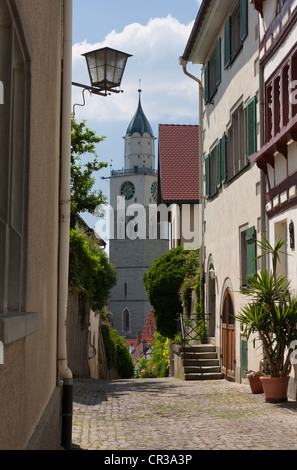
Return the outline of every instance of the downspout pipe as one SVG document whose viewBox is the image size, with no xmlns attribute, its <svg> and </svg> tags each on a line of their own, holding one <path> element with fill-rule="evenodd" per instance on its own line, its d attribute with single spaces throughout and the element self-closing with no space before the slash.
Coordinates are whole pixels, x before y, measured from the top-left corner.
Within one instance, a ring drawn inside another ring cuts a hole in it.
<svg viewBox="0 0 297 470">
<path fill-rule="evenodd" d="M 190 78 L 198 83 L 199 87 L 199 200 L 201 205 L 202 211 L 202 218 L 201 222 L 202 226 L 201 229 L 202 237 L 200 249 L 199 263 L 200 265 L 200 275 L 201 287 L 202 285 L 203 274 L 204 248 L 204 197 L 203 174 L 203 86 L 201 80 L 187 71 L 187 67 L 188 61 L 181 57 L 180 56 L 179 62 L 183 69 L 184 74 Z"/>
<path fill-rule="evenodd" d="M 57 363 L 59 378 L 62 382 L 62 429 L 61 444 L 66 450 L 70 450 L 72 445 L 73 384 L 73 378 L 72 373 L 67 364 L 66 323 L 67 312 L 68 292 L 69 254 L 70 210 L 70 177 L 71 155 L 71 100 L 72 66 L 72 15 L 73 7 L 72 0 L 64 0 L 63 7 L 63 50 L 62 73 L 62 96 L 61 129 L 60 184 L 60 206 L 59 239 L 58 308 L 58 332 Z"/>
<path fill-rule="evenodd" d="M 259 92 L 260 114 L 260 148 L 265 144 L 264 135 L 265 130 L 264 126 L 265 120 L 265 111 L 264 88 L 264 72 L 263 68 L 260 63 L 259 68 Z M 264 237 L 268 239 L 267 234 L 267 226 L 266 203 L 266 177 L 263 171 L 260 169 L 260 177 L 261 199 L 261 232 Z M 262 270 L 266 270 L 268 266 L 267 265 L 266 256 L 262 256 L 262 264 L 261 266 Z M 262 255 L 264 255 L 264 249 L 262 249 Z"/>
</svg>

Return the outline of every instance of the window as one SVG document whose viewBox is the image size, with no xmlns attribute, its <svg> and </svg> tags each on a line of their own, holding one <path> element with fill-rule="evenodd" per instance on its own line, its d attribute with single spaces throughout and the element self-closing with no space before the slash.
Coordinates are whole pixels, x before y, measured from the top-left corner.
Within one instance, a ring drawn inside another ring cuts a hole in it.
<svg viewBox="0 0 297 470">
<path fill-rule="evenodd" d="M 30 118 L 29 114 L 30 82 L 29 56 L 17 15 L 17 10 L 14 3 L 3 0 L 0 5 L 1 24 L 0 29 L 0 68 L 4 91 L 4 104 L 0 104 L 0 144 L 1 148 L 0 177 L 0 248 L 1 252 L 0 277 L 0 313 L 19 312 L 26 312 L 26 279 L 28 191 L 29 127 Z"/>
<path fill-rule="evenodd" d="M 210 198 L 216 194 L 217 190 L 217 174 L 216 176 L 217 170 L 217 147 L 214 147 L 212 151 L 205 158 L 205 184 L 206 186 L 205 191 L 205 195 L 206 199 Z"/>
<path fill-rule="evenodd" d="M 218 141 L 216 145 L 212 150 L 210 154 L 205 157 L 205 172 L 206 198 L 210 198 L 216 194 L 218 189 L 225 183 L 226 179 L 226 136 L 224 132 L 223 137 Z"/>
<path fill-rule="evenodd" d="M 247 0 L 239 0 L 227 20 L 225 24 L 224 33 L 224 67 L 225 69 L 230 65 L 237 55 L 241 48 L 242 44 L 248 33 L 248 5 Z"/>
<path fill-rule="evenodd" d="M 285 242 L 282 249 L 279 254 L 279 257 L 277 261 L 277 266 L 276 268 L 278 277 L 279 276 L 286 276 L 288 273 L 288 255 L 285 253 L 288 253 L 288 231 L 287 220 L 285 219 L 283 220 L 275 223 L 274 225 L 274 229 L 275 235 L 274 234 L 275 242 L 278 240 L 282 240 Z"/>
<path fill-rule="evenodd" d="M 123 327 L 124 331 L 129 331 L 130 327 L 130 313 L 128 309 L 125 309 L 123 313 Z"/>
<path fill-rule="evenodd" d="M 253 97 L 247 104 L 247 155 L 248 159 L 252 155 L 257 151 L 257 123 L 256 102 L 257 102 L 256 97 Z"/>
<path fill-rule="evenodd" d="M 222 137 L 219 141 L 217 145 L 217 155 L 216 168 L 217 188 L 219 188 L 225 183 L 226 179 L 226 134 L 224 133 Z"/>
<path fill-rule="evenodd" d="M 256 106 L 256 96 L 247 103 L 246 109 L 241 103 L 233 113 L 231 119 L 231 124 L 226 135 L 225 132 L 209 154 L 205 158 L 205 195 L 206 199 L 211 198 L 226 181 L 228 182 L 248 165 L 250 156 L 257 151 L 257 129 Z"/>
<path fill-rule="evenodd" d="M 26 35 L 23 30 L 20 9 L 20 3 L 13 0 L 1 0 L 0 5 L 0 69 L 3 97 L 3 102 L 0 106 L 0 146 L 1 150 L 0 169 L 0 334 L 0 342 L 5 345 L 20 339 L 38 330 L 38 313 L 26 312 L 26 306 L 27 236 L 28 204 L 29 169 L 30 105 L 30 56 L 27 46 Z"/>
<path fill-rule="evenodd" d="M 211 55 L 210 58 L 205 65 L 204 70 L 204 82 L 205 103 L 208 103 L 212 98 L 217 90 L 217 88 L 221 81 L 221 38 L 219 38 L 216 44 L 216 46 Z"/>
<path fill-rule="evenodd" d="M 241 282 L 242 286 L 248 286 L 248 277 L 256 273 L 257 269 L 257 264 L 256 255 L 257 257 L 256 248 L 256 230 L 254 226 L 252 227 L 241 230 L 240 234 L 241 240 L 240 239 L 241 251 Z"/>
<path fill-rule="evenodd" d="M 227 177 L 228 181 L 241 171 L 248 163 L 246 144 L 247 146 L 246 117 L 246 112 L 242 105 L 242 103 L 232 115 L 230 128 L 228 129 L 227 150 Z"/>
<path fill-rule="evenodd" d="M 294 84 L 297 79 L 297 54 L 296 47 L 294 47 L 286 61 L 277 69 L 274 75 L 265 85 L 265 120 L 266 142 L 269 142 L 271 138 L 275 137 L 284 127 L 288 125 L 290 121 L 297 113 L 297 104 L 291 93 L 295 89 Z"/>
</svg>

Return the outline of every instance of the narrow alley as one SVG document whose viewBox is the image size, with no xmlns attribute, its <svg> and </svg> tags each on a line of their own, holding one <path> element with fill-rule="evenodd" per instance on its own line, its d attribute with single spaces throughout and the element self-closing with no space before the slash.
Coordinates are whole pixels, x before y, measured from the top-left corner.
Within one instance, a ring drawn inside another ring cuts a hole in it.
<svg viewBox="0 0 297 470">
<path fill-rule="evenodd" d="M 256 395 L 252 394 L 248 385 L 229 382 L 225 380 L 207 381 L 182 381 L 172 378 L 163 379 L 137 379 L 112 381 L 76 379 L 74 385 L 73 434 L 73 449 L 116 451 L 131 450 L 135 451 L 148 450 L 208 450 L 297 450 L 297 404 L 294 400 L 279 404 L 266 403 L 263 394 Z"/>
</svg>

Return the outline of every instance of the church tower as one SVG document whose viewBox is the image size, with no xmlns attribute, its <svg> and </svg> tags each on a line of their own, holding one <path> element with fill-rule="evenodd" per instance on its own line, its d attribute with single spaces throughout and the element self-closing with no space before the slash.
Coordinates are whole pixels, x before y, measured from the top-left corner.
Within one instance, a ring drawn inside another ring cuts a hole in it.
<svg viewBox="0 0 297 470">
<path fill-rule="evenodd" d="M 112 289 L 109 301 L 109 309 L 112 314 L 113 327 L 117 330 L 120 335 L 130 339 L 136 339 L 139 333 L 143 332 L 147 319 L 152 308 L 147 299 L 147 293 L 143 281 L 143 277 L 155 259 L 168 251 L 168 239 L 159 239 L 156 219 L 152 208 L 157 206 L 157 176 L 155 152 L 155 138 L 151 127 L 143 111 L 141 101 L 141 90 L 139 90 L 139 98 L 137 110 L 128 126 L 124 140 L 124 167 L 120 170 L 112 170 L 110 178 L 110 204 L 112 208 L 110 219 L 110 226 L 112 235 L 109 242 L 109 255 L 111 263 L 115 266 L 118 276 L 117 285 Z"/>
</svg>

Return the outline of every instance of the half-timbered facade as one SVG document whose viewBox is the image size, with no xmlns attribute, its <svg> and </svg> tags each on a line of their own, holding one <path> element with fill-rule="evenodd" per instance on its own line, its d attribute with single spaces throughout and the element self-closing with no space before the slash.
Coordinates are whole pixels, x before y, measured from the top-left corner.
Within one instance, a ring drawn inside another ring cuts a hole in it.
<svg viewBox="0 0 297 470">
<path fill-rule="evenodd" d="M 296 295 L 297 273 L 295 234 L 297 221 L 297 39 L 297 0 L 267 0 L 254 2 L 260 16 L 260 41 L 259 46 L 260 84 L 262 109 L 261 132 L 261 144 L 259 149 L 251 158 L 259 167 L 264 178 L 265 209 L 263 213 L 263 220 L 267 221 L 267 227 L 266 231 L 269 241 L 273 245 L 276 239 L 280 238 L 286 242 L 285 249 L 289 256 L 282 255 L 279 265 L 279 273 L 287 274 L 291 282 L 291 287 Z M 291 394 L 294 388 L 294 380 L 291 380 Z"/>
</svg>

